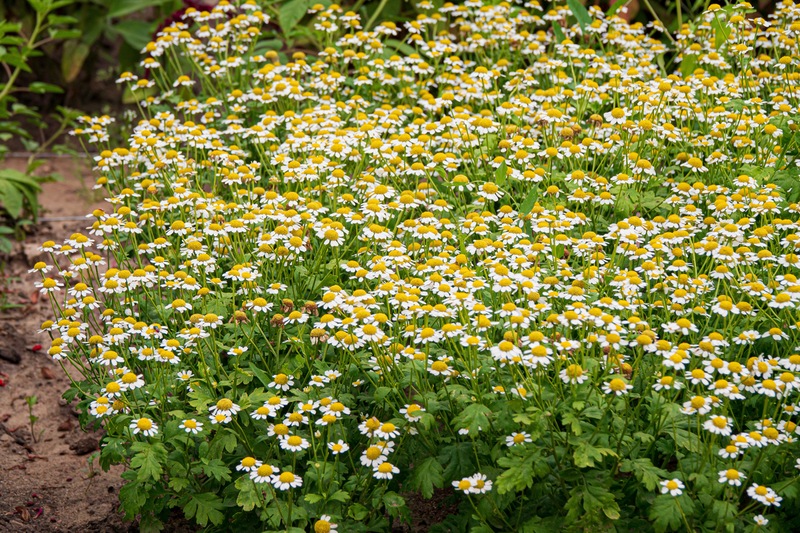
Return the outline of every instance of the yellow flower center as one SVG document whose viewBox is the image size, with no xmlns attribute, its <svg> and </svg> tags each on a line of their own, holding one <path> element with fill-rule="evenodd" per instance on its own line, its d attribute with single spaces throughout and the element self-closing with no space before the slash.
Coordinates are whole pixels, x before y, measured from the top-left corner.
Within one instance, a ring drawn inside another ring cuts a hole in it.
<svg viewBox="0 0 800 533">
<path fill-rule="evenodd" d="M 611 380 L 609 384 L 609 388 L 613 391 L 617 392 L 622 391 L 626 389 L 626 384 L 622 379 L 616 378 Z"/>
<path fill-rule="evenodd" d="M 583 374 L 583 370 L 580 365 L 576 364 L 570 364 L 566 370 L 566 374 L 569 378 L 574 379 L 581 377 Z"/>
<path fill-rule="evenodd" d="M 441 361 L 436 361 L 431 364 L 431 369 L 438 372 L 443 372 L 447 370 L 448 366 L 445 362 Z"/>
<path fill-rule="evenodd" d="M 222 399 L 217 402 L 216 407 L 219 410 L 226 411 L 224 410 L 229 410 L 233 407 L 233 403 L 231 400 L 227 399 Z"/>
<path fill-rule="evenodd" d="M 330 533 L 332 529 L 330 521 L 325 520 L 317 520 L 314 525 L 314 533 Z"/>
</svg>

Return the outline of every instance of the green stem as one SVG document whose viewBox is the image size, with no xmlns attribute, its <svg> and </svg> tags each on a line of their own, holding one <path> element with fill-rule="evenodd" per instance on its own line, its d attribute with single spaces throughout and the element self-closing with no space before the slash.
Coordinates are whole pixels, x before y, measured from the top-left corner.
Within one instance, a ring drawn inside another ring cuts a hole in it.
<svg viewBox="0 0 800 533">
<path fill-rule="evenodd" d="M 381 0 L 381 1 L 377 8 L 364 27 L 365 31 L 369 29 L 375 21 L 385 7 L 389 0 Z"/>
</svg>

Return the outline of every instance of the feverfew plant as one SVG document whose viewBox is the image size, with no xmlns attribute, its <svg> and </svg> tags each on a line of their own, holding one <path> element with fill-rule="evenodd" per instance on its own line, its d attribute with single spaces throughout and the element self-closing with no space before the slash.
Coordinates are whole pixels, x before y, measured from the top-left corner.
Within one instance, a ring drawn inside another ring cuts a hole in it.
<svg viewBox="0 0 800 533">
<path fill-rule="evenodd" d="M 761 527 L 782 532 L 800 527 L 797 516 L 800 263 L 797 202 L 800 8 L 782 1 L 768 21 L 754 16 L 749 4 L 710 9 L 676 33 L 671 49 L 652 34 L 662 31 L 598 11 L 504 3 L 418 4 L 426 14 L 404 24 L 407 44 L 394 39 L 402 28 L 388 22 L 365 30 L 358 16 L 335 5 L 311 8 L 319 54 L 284 57 L 259 45 L 270 16 L 253 2 L 223 2 L 206 12 L 191 9 L 147 46 L 142 77 L 127 72 L 119 79 L 136 93 L 158 88 L 139 102 L 141 116 L 126 147 L 108 146 L 109 117 L 87 118 L 75 135 L 100 148 L 97 187 L 106 192 L 110 208 L 93 212 L 89 232 L 42 245 L 51 262 L 34 265 L 56 316 L 41 327 L 53 339 L 48 353 L 68 369 L 85 418 L 105 428 L 101 463 L 126 465 L 121 507 L 146 530 L 160 530 L 173 507 L 208 529 L 286 531 L 381 531 L 410 518 L 404 494 L 451 491 L 461 510 L 439 527 L 458 531 L 642 530 L 742 531 Z M 678 58 L 677 70 L 668 74 L 665 58 Z"/>
</svg>

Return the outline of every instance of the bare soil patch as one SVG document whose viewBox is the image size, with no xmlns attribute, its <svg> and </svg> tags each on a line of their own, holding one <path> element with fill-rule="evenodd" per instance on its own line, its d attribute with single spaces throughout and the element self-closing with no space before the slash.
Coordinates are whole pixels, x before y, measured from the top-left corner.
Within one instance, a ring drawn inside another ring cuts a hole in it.
<svg viewBox="0 0 800 533">
<path fill-rule="evenodd" d="M 69 159 L 52 159 L 39 170 L 46 173 L 57 172 L 63 176 L 63 181 L 44 184 L 40 200 L 43 206 L 42 221 L 23 242 L 17 244 L 11 256 L 4 259 L 10 301 L 20 306 L 0 315 L 0 428 L 0 531 L 27 532 L 120 532 L 135 531 L 136 527 L 124 522 L 118 511 L 117 493 L 122 483 L 120 466 L 104 473 L 99 467 L 96 454 L 102 434 L 82 432 L 74 408 L 60 398 L 69 385 L 69 381 L 58 364 L 47 355 L 48 338 L 36 333 L 42 322 L 50 317 L 49 307 L 34 287 L 35 277 L 27 271 L 39 257 L 38 246 L 48 239 L 59 241 L 75 231 L 83 231 L 89 223 L 84 216 L 104 203 L 83 184 L 93 182 L 88 169 Z M 26 398 L 34 395 L 38 398 L 32 413 L 38 417 L 31 434 Z M 24 159 L 10 159 L 2 165 L 20 170 L 24 170 Z"/>
</svg>

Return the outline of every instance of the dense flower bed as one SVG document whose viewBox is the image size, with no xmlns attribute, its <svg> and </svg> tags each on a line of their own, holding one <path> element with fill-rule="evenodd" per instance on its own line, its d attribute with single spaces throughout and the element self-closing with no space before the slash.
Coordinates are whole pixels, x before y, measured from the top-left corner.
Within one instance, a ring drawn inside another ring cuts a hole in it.
<svg viewBox="0 0 800 533">
<path fill-rule="evenodd" d="M 710 9 L 662 44 L 658 25 L 629 24 L 614 14 L 557 7 L 544 11 L 537 2 L 446 5 L 405 24 L 406 43 L 393 22 L 363 32 L 358 16 L 334 6 L 313 6 L 316 56 L 297 52 L 284 60 L 260 36 L 269 16 L 251 0 L 238 5 L 223 1 L 209 13 L 191 10 L 147 47 L 146 76 L 121 76 L 140 95 L 140 117 L 125 147 L 108 146 L 109 117 L 87 119 L 76 135 L 100 147 L 98 187 L 107 192 L 111 208 L 93 213 L 91 230 L 42 247 L 53 263 L 35 265 L 57 316 L 41 326 L 53 339 L 49 354 L 69 368 L 86 417 L 106 428 L 101 462 L 127 464 L 121 505 L 147 529 L 157 529 L 174 506 L 201 525 L 293 531 L 380 531 L 409 516 L 402 494 L 452 490 L 462 510 L 443 525 L 458 530 L 546 531 L 569 527 L 595 532 L 601 527 L 737 531 L 764 525 L 777 531 L 798 528 L 797 398 L 800 381 L 798 187 L 799 7 L 784 0 L 768 20 L 754 17 L 748 4 Z"/>
</svg>

